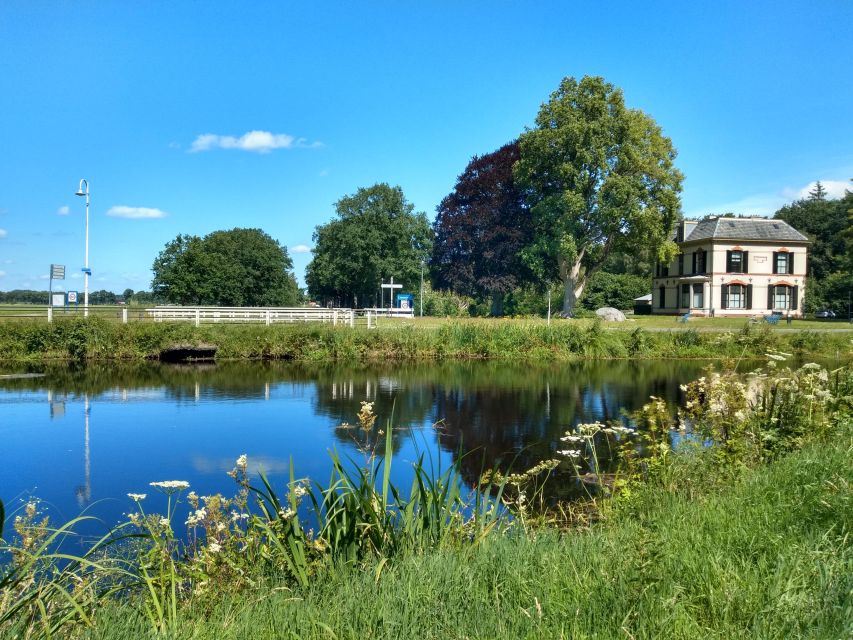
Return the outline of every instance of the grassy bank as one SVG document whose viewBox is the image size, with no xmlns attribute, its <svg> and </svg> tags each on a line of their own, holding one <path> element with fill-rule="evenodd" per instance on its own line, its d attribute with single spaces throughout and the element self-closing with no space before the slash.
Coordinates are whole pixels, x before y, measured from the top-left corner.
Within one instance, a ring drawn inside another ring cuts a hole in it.
<svg viewBox="0 0 853 640">
<path fill-rule="evenodd" d="M 794 371 L 778 368 L 774 358 L 765 370 L 749 378 L 730 373 L 708 375 L 685 386 L 687 402 L 681 412 L 695 437 L 674 436 L 672 419 L 661 401 L 653 400 L 634 415 L 634 428 L 596 424 L 577 425 L 560 439 L 568 449 L 522 473 L 506 477 L 483 473 L 483 489 L 467 504 L 458 491 L 458 467 L 435 476 L 418 461 L 410 490 L 389 485 L 391 429 L 386 427 L 385 457 L 364 449 L 364 463 L 352 469 L 335 459 L 328 484 L 291 479 L 279 494 L 262 476 L 250 479 L 248 459 L 240 455 L 231 474 L 238 488 L 234 497 L 196 496 L 183 481 L 152 483 L 151 495 L 129 494 L 130 519 L 76 557 L 75 521 L 56 529 L 45 520 L 38 502 L 27 503 L 8 519 L 13 529 L 0 544 L 6 564 L 0 572 L 0 633 L 3 637 L 146 638 L 240 638 L 244 637 L 369 638 L 842 638 L 853 633 L 853 406 L 853 370 L 847 367 L 830 373 L 813 364 Z M 577 480 L 598 485 L 582 503 L 543 503 L 541 489 L 558 466 L 573 470 Z M 619 457 L 619 471 L 606 477 L 596 472 L 604 448 Z M 363 404 L 354 429 L 379 430 L 370 403 Z"/>
<path fill-rule="evenodd" d="M 50 325 L 38 323 L 0 323 L 0 360 L 12 361 L 73 360 L 139 360 L 158 357 L 161 350 L 177 345 L 216 344 L 219 359 L 283 359 L 301 361 L 379 361 L 454 358 L 487 358 L 547 361 L 587 358 L 716 358 L 763 357 L 771 348 L 798 354 L 834 356 L 848 351 L 850 336 L 845 333 L 825 333 L 808 329 L 793 332 L 764 325 L 741 324 L 729 331 L 709 332 L 681 326 L 670 331 L 650 330 L 638 327 L 615 328 L 596 321 L 559 321 L 550 325 L 514 321 L 474 322 L 449 322 L 434 326 L 392 326 L 374 329 L 311 325 L 239 326 L 172 324 L 118 324 L 98 318 L 60 320 Z"/>
<path fill-rule="evenodd" d="M 180 609 L 175 638 L 201 638 L 409 638 L 779 638 L 847 638 L 853 633 L 853 502 L 851 497 L 853 441 L 849 424 L 842 426 L 829 446 L 811 446 L 783 460 L 697 494 L 658 484 L 641 492 L 630 509 L 617 510 L 606 524 L 568 535 L 546 530 L 533 535 L 495 536 L 479 547 L 428 552 L 407 557 L 380 572 L 376 562 L 351 570 L 338 570 L 303 591 L 273 582 L 251 593 L 227 594 L 215 602 Z M 100 611 L 96 625 L 79 637 L 105 640 L 156 637 L 144 615 L 131 606 L 114 603 Z"/>
</svg>

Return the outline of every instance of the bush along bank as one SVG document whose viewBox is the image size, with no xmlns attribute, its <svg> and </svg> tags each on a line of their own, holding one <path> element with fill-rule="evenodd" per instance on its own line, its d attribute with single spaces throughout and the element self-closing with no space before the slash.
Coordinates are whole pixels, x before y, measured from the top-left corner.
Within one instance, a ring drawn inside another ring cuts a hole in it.
<svg viewBox="0 0 853 640">
<path fill-rule="evenodd" d="M 132 512 L 127 521 L 90 544 L 85 555 L 72 555 L 80 518 L 54 528 L 33 500 L 9 517 L 11 529 L 0 535 L 0 636 L 106 638 L 235 638 L 253 636 L 316 638 L 677 637 L 848 637 L 853 629 L 852 527 L 853 369 L 829 371 L 810 364 L 794 372 L 781 366 L 782 355 L 772 354 L 770 366 L 748 378 L 724 372 L 685 385 L 687 400 L 676 424 L 655 398 L 633 417 L 632 426 L 585 424 L 568 430 L 553 458 L 512 476 L 484 472 L 481 489 L 467 498 L 459 492 L 458 466 L 436 477 L 417 460 L 413 486 L 407 491 L 390 483 L 390 425 L 385 425 L 386 454 L 364 448 L 362 462 L 353 466 L 334 456 L 328 484 L 292 477 L 285 487 L 276 490 L 262 475 L 250 476 L 250 460 L 241 455 L 230 474 L 237 487 L 234 496 L 198 496 L 181 480 L 154 482 L 127 497 Z M 548 481 L 562 471 L 592 487 L 581 504 L 552 504 L 543 498 Z M 355 429 L 380 431 L 369 403 L 363 403 Z M 596 470 L 605 451 L 620 462 L 619 470 L 606 478 Z"/>
<path fill-rule="evenodd" d="M 589 358 L 719 358 L 762 357 L 770 348 L 801 355 L 833 357 L 849 351 L 850 339 L 843 335 L 812 332 L 781 333 L 768 326 L 744 325 L 740 331 L 713 333 L 688 329 L 659 332 L 605 327 L 601 321 L 557 322 L 550 327 L 542 324 L 450 322 L 433 328 L 406 326 L 375 329 L 305 325 L 243 326 L 204 325 L 200 327 L 176 323 L 114 323 L 98 318 L 57 321 L 52 324 L 23 323 L 0 323 L 0 361 L 83 360 L 139 360 L 159 358 L 161 351 L 177 346 L 215 346 L 218 359 L 282 359 L 308 361 L 409 360 L 451 358 L 483 358 L 550 361 Z"/>
</svg>

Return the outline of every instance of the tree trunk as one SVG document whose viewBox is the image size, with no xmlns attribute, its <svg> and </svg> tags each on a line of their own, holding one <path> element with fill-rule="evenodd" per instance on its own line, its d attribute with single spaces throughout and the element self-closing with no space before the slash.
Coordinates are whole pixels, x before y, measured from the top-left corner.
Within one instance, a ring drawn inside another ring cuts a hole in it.
<svg viewBox="0 0 853 640">
<path fill-rule="evenodd" d="M 504 295 L 498 292 L 494 292 L 492 295 L 491 310 L 491 315 L 494 317 L 499 317 L 503 315 L 503 301 Z"/>
<path fill-rule="evenodd" d="M 563 263 L 560 268 L 562 280 L 564 287 L 564 292 L 562 317 L 572 317 L 578 300 L 582 294 L 588 280 L 590 273 L 581 273 L 582 268 L 583 250 L 575 262 L 569 269 L 567 263 Z"/>
</svg>

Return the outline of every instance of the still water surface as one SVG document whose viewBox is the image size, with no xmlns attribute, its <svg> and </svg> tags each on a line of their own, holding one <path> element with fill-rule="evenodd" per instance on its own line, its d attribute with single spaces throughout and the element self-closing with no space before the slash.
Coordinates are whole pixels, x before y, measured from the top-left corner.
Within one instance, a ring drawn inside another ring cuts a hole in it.
<svg viewBox="0 0 853 640">
<path fill-rule="evenodd" d="M 341 428 L 342 423 L 355 423 L 361 400 L 374 401 L 378 428 L 394 422 L 394 481 L 407 488 L 411 479 L 408 464 L 422 453 L 434 468 L 447 468 L 463 449 L 476 451 L 461 461 L 465 481 L 472 486 L 483 467 L 523 469 L 552 456 L 565 429 L 579 422 L 615 420 L 645 403 L 652 394 L 675 406 L 679 399 L 679 385 L 700 376 L 709 363 L 698 361 L 621 361 L 535 366 L 488 362 L 399 365 L 385 367 L 307 366 L 281 363 L 241 362 L 194 366 L 157 365 L 32 368 L 46 375 L 38 379 L 0 380 L 0 439 L 3 463 L 0 467 L 0 496 L 12 510 L 20 499 L 38 495 L 59 519 L 75 517 L 84 506 L 108 523 L 117 522 L 130 507 L 127 492 L 152 493 L 149 481 L 186 480 L 199 495 L 233 490 L 227 474 L 239 454 L 247 453 L 253 470 L 263 466 L 275 484 L 286 481 L 292 459 L 296 476 L 328 481 L 330 450 L 362 460 L 363 439 L 355 429 Z"/>
</svg>

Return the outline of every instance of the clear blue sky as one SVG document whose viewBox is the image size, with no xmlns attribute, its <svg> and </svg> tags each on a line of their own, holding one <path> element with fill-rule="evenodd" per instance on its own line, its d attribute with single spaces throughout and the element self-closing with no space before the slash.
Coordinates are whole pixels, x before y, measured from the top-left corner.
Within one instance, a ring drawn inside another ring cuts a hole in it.
<svg viewBox="0 0 853 640">
<path fill-rule="evenodd" d="M 81 178 L 90 181 L 92 202 L 90 226 L 92 289 L 148 289 L 154 256 L 178 233 L 202 234 L 235 226 L 260 227 L 290 249 L 301 282 L 314 227 L 333 218 L 333 203 L 343 195 L 382 180 L 402 187 L 409 200 L 431 217 L 472 155 L 490 152 L 532 125 L 537 109 L 564 76 L 601 75 L 624 90 L 627 104 L 652 114 L 679 149 L 678 166 L 686 175 L 682 206 L 687 216 L 730 210 L 746 214 L 771 213 L 819 178 L 838 191 L 853 174 L 853 3 L 848 0 L 811 2 L 380 2 L 43 2 L 4 0 L 0 10 L 0 289 L 45 288 L 49 263 L 64 263 L 76 277 L 65 282 L 67 289 L 82 289 L 84 202 L 73 195 Z"/>
</svg>

